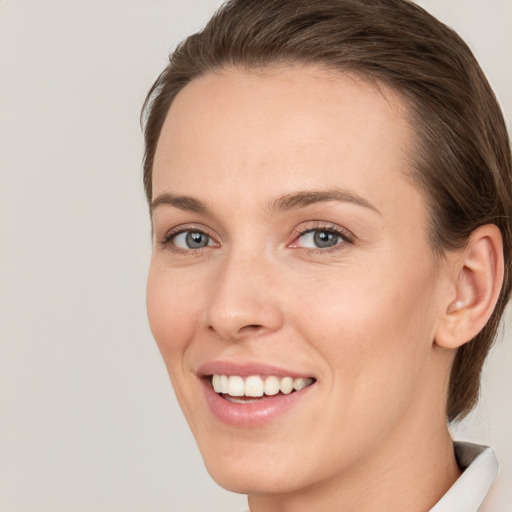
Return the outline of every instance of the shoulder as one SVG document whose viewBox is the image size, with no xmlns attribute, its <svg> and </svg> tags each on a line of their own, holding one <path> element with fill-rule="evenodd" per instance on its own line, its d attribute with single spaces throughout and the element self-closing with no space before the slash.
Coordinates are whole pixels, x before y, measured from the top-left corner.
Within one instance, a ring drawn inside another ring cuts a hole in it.
<svg viewBox="0 0 512 512">
<path fill-rule="evenodd" d="M 440 501 L 429 512 L 453 512 L 457 511 L 472 512 L 512 512 L 512 506 L 508 508 L 496 508 L 496 492 L 490 492 L 498 472 L 498 464 L 493 448 L 466 442 L 454 442 L 454 449 L 455 455 L 463 473 Z"/>
<path fill-rule="evenodd" d="M 479 510 L 479 512 L 512 512 L 512 475 L 498 472 L 497 478 L 493 484 Z"/>
<path fill-rule="evenodd" d="M 478 512 L 512 512 L 512 489 L 511 480 L 504 474 L 500 474 L 499 467 L 496 457 L 492 448 L 471 443 L 463 442 L 454 442 L 454 448 L 457 459 L 462 468 L 466 468 L 468 476 L 466 485 L 474 487 L 481 486 L 484 492 L 486 486 L 486 482 L 489 482 L 489 488 L 482 503 L 478 509 Z M 495 475 L 493 479 L 491 475 Z"/>
</svg>

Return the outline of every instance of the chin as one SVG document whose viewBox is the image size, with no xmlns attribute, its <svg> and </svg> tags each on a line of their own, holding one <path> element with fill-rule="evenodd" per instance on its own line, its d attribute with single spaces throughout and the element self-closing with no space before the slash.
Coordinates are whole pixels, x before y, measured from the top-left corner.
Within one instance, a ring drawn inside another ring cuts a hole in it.
<svg viewBox="0 0 512 512">
<path fill-rule="evenodd" d="M 231 465 L 218 460 L 212 463 L 206 463 L 206 467 L 213 480 L 220 486 L 229 491 L 240 494 L 285 494 L 294 491 L 301 487 L 300 482 L 296 480 L 298 476 L 296 472 L 288 470 L 281 470 L 271 467 L 254 467 L 249 463 L 245 465 Z"/>
<path fill-rule="evenodd" d="M 306 462 L 312 458 L 302 450 L 291 443 L 287 444 L 282 438 L 279 443 L 273 443 L 266 439 L 253 440 L 249 441 L 238 439 L 234 433 L 229 439 L 221 441 L 212 446 L 208 440 L 208 447 L 199 445 L 207 471 L 215 482 L 222 487 L 232 492 L 242 494 L 285 494 L 312 484 L 320 477 L 321 468 L 315 467 L 317 461 L 314 459 L 311 465 Z"/>
</svg>

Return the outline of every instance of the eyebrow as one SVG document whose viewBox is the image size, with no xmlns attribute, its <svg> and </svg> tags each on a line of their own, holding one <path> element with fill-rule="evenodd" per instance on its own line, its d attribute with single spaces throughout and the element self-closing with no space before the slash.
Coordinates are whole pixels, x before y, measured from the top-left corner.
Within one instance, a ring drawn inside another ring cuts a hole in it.
<svg viewBox="0 0 512 512">
<path fill-rule="evenodd" d="M 379 210 L 367 200 L 360 196 L 350 191 L 334 188 L 335 189 L 324 190 L 302 191 L 295 193 L 287 194 L 279 197 L 270 203 L 269 208 L 272 213 L 282 211 L 297 209 L 318 203 L 325 202 L 334 201 L 354 204 L 374 211 L 379 214 Z"/>
<path fill-rule="evenodd" d="M 210 214 L 210 208 L 203 202 L 190 196 L 182 196 L 169 193 L 163 193 L 158 196 L 151 202 L 150 209 L 151 215 L 155 209 L 163 205 L 172 206 L 181 210 L 203 214 Z"/>
<path fill-rule="evenodd" d="M 353 192 L 334 188 L 336 189 L 323 190 L 301 191 L 283 195 L 270 202 L 268 209 L 270 213 L 276 213 L 285 211 L 298 209 L 318 203 L 325 202 L 334 201 L 354 204 L 374 211 L 379 214 L 379 210 L 367 200 Z M 164 193 L 157 196 L 151 203 L 150 209 L 151 215 L 155 209 L 161 206 L 172 206 L 184 211 L 211 215 L 211 209 L 203 202 L 190 196 L 177 195 L 170 193 Z"/>
</svg>

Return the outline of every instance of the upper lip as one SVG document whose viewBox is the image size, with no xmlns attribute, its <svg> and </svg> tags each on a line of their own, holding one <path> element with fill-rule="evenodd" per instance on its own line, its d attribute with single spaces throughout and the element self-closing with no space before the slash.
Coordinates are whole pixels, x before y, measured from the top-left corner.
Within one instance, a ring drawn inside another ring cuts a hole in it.
<svg viewBox="0 0 512 512">
<path fill-rule="evenodd" d="M 216 374 L 221 375 L 234 375 L 244 377 L 258 375 L 263 377 L 268 376 L 284 377 L 303 378 L 312 378 L 312 375 L 304 372 L 288 369 L 265 363 L 255 362 L 235 362 L 229 361 L 218 360 L 206 362 L 197 369 L 197 376 L 204 377 Z"/>
</svg>

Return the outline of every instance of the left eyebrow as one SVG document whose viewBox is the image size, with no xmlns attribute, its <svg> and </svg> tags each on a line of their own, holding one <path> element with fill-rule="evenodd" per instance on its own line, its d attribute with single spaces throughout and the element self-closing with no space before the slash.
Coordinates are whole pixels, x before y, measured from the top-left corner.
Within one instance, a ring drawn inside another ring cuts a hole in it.
<svg viewBox="0 0 512 512">
<path fill-rule="evenodd" d="M 269 211 L 272 213 L 302 208 L 317 203 L 334 201 L 354 204 L 372 210 L 380 215 L 382 215 L 377 208 L 364 198 L 350 191 L 334 188 L 336 189 L 322 190 L 304 191 L 283 195 L 272 201 L 269 205 Z"/>
</svg>

